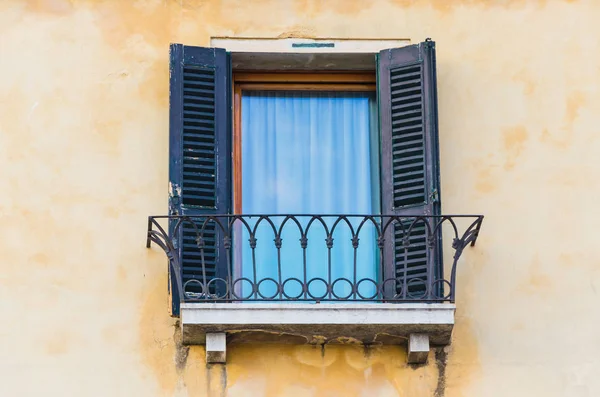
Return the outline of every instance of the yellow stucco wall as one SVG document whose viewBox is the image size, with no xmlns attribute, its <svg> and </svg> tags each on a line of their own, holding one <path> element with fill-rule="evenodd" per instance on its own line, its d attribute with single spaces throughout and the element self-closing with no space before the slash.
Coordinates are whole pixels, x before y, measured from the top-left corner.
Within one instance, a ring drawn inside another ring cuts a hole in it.
<svg viewBox="0 0 600 397">
<path fill-rule="evenodd" d="M 205 396 L 432 396 L 522 396 L 600 396 L 600 311 L 597 303 L 600 290 L 599 215 L 600 179 L 600 1 L 527 0 L 404 0 L 374 1 L 342 0 L 105 0 L 1 0 L 0 7 L 0 396 Z M 209 46 L 210 36 L 393 38 L 409 38 L 415 43 L 429 36 L 437 40 L 443 205 L 444 213 L 482 213 L 487 216 L 478 245 L 465 254 L 458 273 L 457 323 L 445 366 L 431 354 L 430 364 L 416 369 L 407 367 L 403 347 L 326 346 L 324 350 L 308 346 L 229 347 L 227 367 L 205 368 L 203 347 L 184 348 L 179 344 L 174 320 L 167 315 L 166 266 L 163 252 L 144 248 L 146 216 L 166 212 L 168 158 L 168 43 Z"/>
</svg>

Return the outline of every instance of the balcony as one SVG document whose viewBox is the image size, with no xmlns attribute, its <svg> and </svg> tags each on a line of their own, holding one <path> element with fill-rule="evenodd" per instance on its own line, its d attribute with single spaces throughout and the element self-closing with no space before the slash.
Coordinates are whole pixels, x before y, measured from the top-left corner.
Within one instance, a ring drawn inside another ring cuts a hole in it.
<svg viewBox="0 0 600 397">
<path fill-rule="evenodd" d="M 449 343 L 454 321 L 457 264 L 465 248 L 476 243 L 484 216 L 467 215 L 402 217 L 389 215 L 186 215 L 182 216 L 151 216 L 148 221 L 147 247 L 154 243 L 164 250 L 169 260 L 172 297 L 179 305 L 184 343 L 208 344 L 211 337 L 221 335 L 229 343 L 240 342 L 405 344 L 429 347 L 429 343 L 441 345 Z M 418 351 L 412 362 L 422 360 L 424 351 Z"/>
</svg>

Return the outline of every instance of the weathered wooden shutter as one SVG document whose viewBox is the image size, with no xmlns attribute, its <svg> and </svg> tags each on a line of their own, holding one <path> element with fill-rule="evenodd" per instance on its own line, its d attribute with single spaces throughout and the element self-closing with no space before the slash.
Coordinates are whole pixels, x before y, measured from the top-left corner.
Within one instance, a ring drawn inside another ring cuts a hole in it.
<svg viewBox="0 0 600 397">
<path fill-rule="evenodd" d="M 173 43 L 170 48 L 170 175 L 169 206 L 171 215 L 203 216 L 217 214 L 230 213 L 231 191 L 231 72 L 229 57 L 224 49 L 193 47 Z M 191 279 L 203 280 L 200 253 L 196 241 L 196 231 L 190 223 L 185 223 L 175 237 L 181 265 L 183 283 Z M 205 245 L 204 256 L 207 279 L 226 276 L 228 266 L 220 232 L 212 222 L 204 236 Z M 172 311 L 175 316 L 179 311 L 178 288 L 171 274 Z M 192 286 L 188 291 L 201 292 L 197 286 Z"/>
<path fill-rule="evenodd" d="M 433 40 L 414 45 L 381 51 L 378 56 L 378 80 L 381 138 L 382 213 L 408 217 L 424 215 L 440 215 L 440 192 L 435 51 Z M 399 281 L 396 291 L 386 291 L 387 296 L 399 293 L 405 298 L 420 299 L 432 298 L 432 294 L 440 295 L 440 283 L 433 282 L 442 277 L 441 233 L 436 233 L 427 240 L 425 224 L 421 223 L 411 231 L 410 235 L 405 234 L 411 221 L 403 220 L 386 234 L 386 246 L 384 250 L 385 278 L 395 278 Z"/>
</svg>

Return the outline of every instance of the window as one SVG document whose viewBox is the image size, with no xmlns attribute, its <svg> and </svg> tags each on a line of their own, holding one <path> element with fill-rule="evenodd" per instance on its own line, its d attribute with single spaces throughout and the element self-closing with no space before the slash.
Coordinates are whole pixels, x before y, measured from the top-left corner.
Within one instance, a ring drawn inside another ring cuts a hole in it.
<svg viewBox="0 0 600 397">
<path fill-rule="evenodd" d="M 171 45 L 170 181 L 170 214 L 191 217 L 177 224 L 170 223 L 181 265 L 181 274 L 172 275 L 172 289 L 177 289 L 176 277 L 186 284 L 185 292 L 208 300 L 218 296 L 227 300 L 391 300 L 395 297 L 418 300 L 442 300 L 441 285 L 433 285 L 441 276 L 441 234 L 415 217 L 440 215 L 439 174 L 434 42 L 381 51 L 377 57 L 377 81 L 367 75 L 320 74 L 286 75 L 287 84 L 269 82 L 270 76 L 233 78 L 228 52 L 220 49 Z M 319 222 L 324 226 L 305 233 L 307 227 Z M 173 298 L 173 311 L 177 313 L 179 301 Z M 336 224 L 344 223 L 336 232 L 328 232 Z M 360 236 L 353 234 L 363 223 Z M 265 213 L 268 217 L 248 217 Z M 259 246 L 257 242 L 274 242 Z"/>
<path fill-rule="evenodd" d="M 305 214 L 379 214 L 379 133 L 377 121 L 374 73 L 354 74 L 286 74 L 234 74 L 236 116 L 234 122 L 234 157 L 241 156 L 234 163 L 233 175 L 236 186 L 234 190 L 234 211 L 239 214 L 299 214 L 296 218 L 305 229 L 311 218 Z M 326 244 L 310 244 L 305 251 L 306 259 L 299 244 L 282 245 L 279 255 L 282 259 L 281 277 L 272 245 L 259 245 L 253 251 L 246 242 L 251 234 L 242 228 L 239 238 L 241 250 L 234 278 L 242 277 L 249 280 L 301 280 L 288 282 L 281 296 L 308 298 L 308 291 L 303 291 L 302 284 L 313 279 L 320 280 L 312 283 L 310 293 L 318 297 L 348 296 L 352 293 L 348 283 L 338 283 L 329 295 L 324 280 L 354 279 L 354 266 L 344 266 L 354 260 L 352 244 L 337 245 L 331 251 L 331 270 L 326 263 L 328 256 Z M 377 250 L 374 230 L 362 230 L 362 245 L 357 252 L 356 279 L 377 278 Z M 299 242 L 302 235 L 296 227 L 284 227 L 281 234 L 282 241 Z M 268 224 L 263 222 L 254 235 L 260 241 L 272 241 L 273 235 Z M 269 297 L 278 297 L 277 282 L 262 282 L 260 294 Z M 305 237 L 312 241 L 325 242 L 327 236 L 322 228 L 312 227 Z M 332 236 L 337 241 L 351 241 L 352 235 L 348 228 L 339 228 Z M 249 296 L 250 282 L 240 284 L 240 296 Z M 285 217 L 273 216 L 269 219 L 279 228 Z M 359 292 L 373 296 L 372 286 L 366 286 Z M 349 219 L 358 228 L 359 217 Z M 246 219 L 254 227 L 258 218 Z M 327 217 L 330 224 L 335 219 Z M 253 259 L 259 266 L 252 266 Z"/>
</svg>

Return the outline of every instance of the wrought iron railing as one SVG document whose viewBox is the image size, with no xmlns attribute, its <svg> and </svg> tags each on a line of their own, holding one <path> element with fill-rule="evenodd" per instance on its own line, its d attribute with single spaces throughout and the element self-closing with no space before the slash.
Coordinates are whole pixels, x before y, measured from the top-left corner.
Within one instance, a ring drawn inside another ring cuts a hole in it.
<svg viewBox="0 0 600 397">
<path fill-rule="evenodd" d="M 484 216 L 468 215 L 402 217 L 391 215 L 220 215 L 204 216 L 190 215 L 186 216 L 151 216 L 148 220 L 147 247 L 153 242 L 162 248 L 167 255 L 178 298 L 182 302 L 299 301 L 319 302 L 328 301 L 441 302 L 455 300 L 457 263 L 465 247 L 475 245 Z M 444 248 L 448 265 L 445 270 L 449 277 L 444 277 Z M 451 248 L 442 247 L 442 240 Z"/>
</svg>

